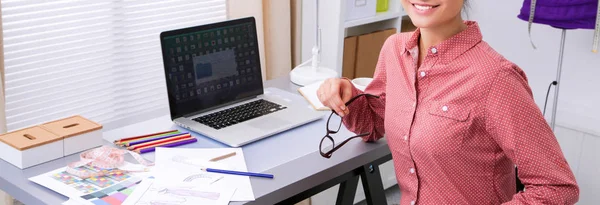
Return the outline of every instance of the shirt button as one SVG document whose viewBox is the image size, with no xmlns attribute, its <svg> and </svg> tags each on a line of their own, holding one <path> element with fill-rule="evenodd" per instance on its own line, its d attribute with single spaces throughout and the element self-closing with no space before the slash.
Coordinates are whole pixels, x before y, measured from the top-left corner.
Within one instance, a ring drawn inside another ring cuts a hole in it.
<svg viewBox="0 0 600 205">
<path fill-rule="evenodd" d="M 426 74 L 423 70 L 421 73 L 420 71 L 420 76 L 423 77 L 425 77 Z"/>
<path fill-rule="evenodd" d="M 408 171 L 412 174 L 414 174 L 415 170 L 416 169 L 412 168 Z"/>
<path fill-rule="evenodd" d="M 405 142 L 406 141 L 408 140 L 408 136 L 406 134 L 404 137 Z"/>
<path fill-rule="evenodd" d="M 442 111 L 446 112 L 447 110 L 448 112 L 448 107 L 447 106 L 443 106 L 442 109 Z"/>
<path fill-rule="evenodd" d="M 416 107 L 416 103 L 417 104 L 415 101 L 412 105 L 414 107 Z"/>
<path fill-rule="evenodd" d="M 415 201 L 411 201 L 410 203 L 411 205 L 415 205 Z"/>
<path fill-rule="evenodd" d="M 434 55 L 435 54 L 437 53 L 437 49 L 435 47 L 431 49 L 431 51 Z"/>
</svg>

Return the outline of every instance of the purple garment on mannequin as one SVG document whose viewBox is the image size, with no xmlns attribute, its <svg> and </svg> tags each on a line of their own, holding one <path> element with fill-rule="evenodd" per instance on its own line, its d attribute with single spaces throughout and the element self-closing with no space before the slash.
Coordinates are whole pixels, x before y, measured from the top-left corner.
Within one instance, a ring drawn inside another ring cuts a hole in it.
<svg viewBox="0 0 600 205">
<path fill-rule="evenodd" d="M 598 0 L 537 0 L 535 13 L 533 22 L 549 25 L 557 28 L 572 29 L 594 29 L 598 7 Z M 529 16 L 531 4 L 531 0 L 524 0 L 520 13 L 517 17 L 525 21 L 529 21 Z"/>
</svg>

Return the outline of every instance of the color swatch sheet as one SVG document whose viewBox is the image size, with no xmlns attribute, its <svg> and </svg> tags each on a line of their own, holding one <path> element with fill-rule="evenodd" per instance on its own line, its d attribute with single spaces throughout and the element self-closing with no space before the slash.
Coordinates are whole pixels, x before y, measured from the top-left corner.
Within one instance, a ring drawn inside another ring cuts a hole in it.
<svg viewBox="0 0 600 205">
<path fill-rule="evenodd" d="M 134 190 L 139 184 L 141 180 L 137 178 L 132 178 L 131 180 L 127 180 L 104 189 L 81 196 L 78 201 L 83 201 L 90 202 L 87 204 L 102 205 L 121 205 L 131 195 Z"/>
<path fill-rule="evenodd" d="M 54 170 L 31 178 L 29 180 L 48 188 L 58 193 L 71 198 L 83 204 L 116 205 L 120 205 L 131 193 L 137 185 L 141 182 L 141 178 L 130 174 L 124 171 L 117 169 L 103 169 L 86 165 L 78 168 L 78 171 L 91 172 L 106 172 L 104 176 L 82 179 L 65 171 L 65 167 Z"/>
</svg>

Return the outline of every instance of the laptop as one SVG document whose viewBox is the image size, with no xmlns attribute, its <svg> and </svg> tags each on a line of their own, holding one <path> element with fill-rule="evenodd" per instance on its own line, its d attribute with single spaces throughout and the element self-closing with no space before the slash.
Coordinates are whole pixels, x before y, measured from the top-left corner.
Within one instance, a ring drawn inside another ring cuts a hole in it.
<svg viewBox="0 0 600 205">
<path fill-rule="evenodd" d="M 160 37 L 171 118 L 175 124 L 201 134 L 232 147 L 238 147 L 321 118 L 323 115 L 309 108 L 303 104 L 298 104 L 278 96 L 283 95 L 265 95 L 263 85 L 255 19 L 251 17 L 246 18 L 162 32 Z"/>
</svg>

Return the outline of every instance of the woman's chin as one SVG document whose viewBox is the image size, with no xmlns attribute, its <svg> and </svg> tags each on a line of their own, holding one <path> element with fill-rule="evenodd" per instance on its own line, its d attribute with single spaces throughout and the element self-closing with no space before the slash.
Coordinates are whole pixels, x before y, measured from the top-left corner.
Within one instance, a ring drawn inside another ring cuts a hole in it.
<svg viewBox="0 0 600 205">
<path fill-rule="evenodd" d="M 433 22 L 428 19 L 420 19 L 422 18 L 413 19 L 411 18 L 413 25 L 418 28 L 426 28 L 433 27 L 435 24 L 435 22 Z"/>
</svg>

